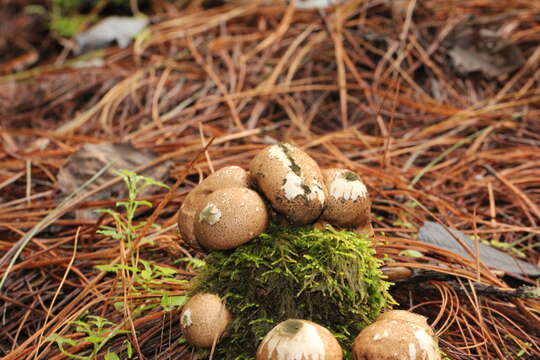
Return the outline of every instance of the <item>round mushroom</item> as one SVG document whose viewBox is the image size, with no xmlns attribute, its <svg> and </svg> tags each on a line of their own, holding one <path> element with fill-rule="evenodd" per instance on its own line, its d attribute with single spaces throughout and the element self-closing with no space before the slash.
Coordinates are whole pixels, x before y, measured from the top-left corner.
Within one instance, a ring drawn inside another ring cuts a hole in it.
<svg viewBox="0 0 540 360">
<path fill-rule="evenodd" d="M 388 320 L 407 321 L 424 328 L 432 335 L 434 335 L 432 328 L 428 325 L 426 317 L 409 311 L 403 310 L 393 310 L 382 313 L 376 320 L 377 321 L 384 320 Z"/>
<path fill-rule="evenodd" d="M 185 337 L 190 344 L 197 347 L 211 347 L 214 343 L 218 343 L 225 333 L 228 325 L 231 320 L 231 315 L 219 297 L 216 295 L 208 293 L 201 293 L 192 297 L 183 307 L 180 317 L 180 323 L 182 331 Z"/>
<path fill-rule="evenodd" d="M 370 208 L 371 204 L 367 190 L 359 175 L 351 171 L 344 169 L 331 168 L 322 171 L 328 194 L 325 205 L 325 209 L 320 220 L 324 220 L 337 227 L 350 228 L 356 228 L 366 226 L 370 221 Z"/>
<path fill-rule="evenodd" d="M 273 208 L 287 217 L 289 221 L 299 225 L 311 223 L 319 217 L 324 207 L 326 192 L 321 171 L 316 162 L 302 150 L 288 143 L 280 143 L 268 147 L 259 152 L 251 162 L 249 169 L 255 183 L 269 200 Z"/>
<path fill-rule="evenodd" d="M 400 360 L 404 359 L 415 360 L 439 360 L 441 359 L 438 349 L 437 343 L 434 337 L 425 327 L 419 326 L 412 322 L 401 320 L 379 320 L 362 330 L 355 340 L 353 346 L 353 360 Z"/>
<path fill-rule="evenodd" d="M 201 250 L 201 246 L 197 240 L 194 233 L 194 228 L 195 218 L 203 205 L 207 196 L 219 189 L 231 187 L 249 187 L 250 182 L 248 173 L 243 169 L 237 166 L 227 166 L 211 174 L 193 189 L 192 189 L 183 202 L 178 215 L 178 227 L 183 240 L 193 248 Z"/>
<path fill-rule="evenodd" d="M 258 193 L 250 189 L 238 187 L 229 187 L 231 188 L 220 189 L 207 196 L 203 205 L 200 209 L 195 222 L 194 230 L 195 236 L 200 244 L 206 248 L 214 250 L 222 250 L 235 248 L 245 243 L 261 234 L 266 228 L 268 224 L 268 215 L 265 203 Z"/>
<path fill-rule="evenodd" d="M 318 359 L 319 360 L 341 360 L 343 356 L 341 347 L 335 337 L 325 328 L 317 324 L 310 321 L 297 319 L 289 319 L 277 325 L 264 337 L 257 350 L 256 356 L 256 360 L 279 360 L 283 359 L 306 360 Z"/>
</svg>

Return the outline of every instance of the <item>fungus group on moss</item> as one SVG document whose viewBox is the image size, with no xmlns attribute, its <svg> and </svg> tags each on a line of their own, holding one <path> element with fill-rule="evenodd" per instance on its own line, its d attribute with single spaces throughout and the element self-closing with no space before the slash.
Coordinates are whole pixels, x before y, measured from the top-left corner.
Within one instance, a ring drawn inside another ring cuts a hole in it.
<svg viewBox="0 0 540 360">
<path fill-rule="evenodd" d="M 357 333 L 377 318 L 381 311 L 393 303 L 387 291 L 390 284 L 384 280 L 379 267 L 381 261 L 377 259 L 369 237 L 346 231 L 340 231 L 328 226 L 322 229 L 316 229 L 311 226 L 291 227 L 280 225 L 271 225 L 267 231 L 255 239 L 233 250 L 210 253 L 205 260 L 206 265 L 194 280 L 192 293 L 214 293 L 221 297 L 232 315 L 229 334 L 215 350 L 220 359 L 253 359 L 259 341 L 277 324 L 288 319 L 306 319 L 328 328 L 337 338 L 347 354 Z"/>
<path fill-rule="evenodd" d="M 205 248 L 211 250 L 205 260 L 206 264 L 192 282 L 190 303 L 183 308 L 181 325 L 187 339 L 194 346 L 207 347 L 211 344 L 215 358 L 230 360 L 267 360 L 280 359 L 309 360 L 307 353 L 294 347 L 321 345 L 316 359 L 327 360 L 351 359 L 353 340 L 357 334 L 373 322 L 385 309 L 389 309 L 394 303 L 388 292 L 389 285 L 379 268 L 382 262 L 376 256 L 370 231 L 370 200 L 366 188 L 359 175 L 347 169 L 321 169 L 309 155 L 291 144 L 281 143 L 265 148 L 254 157 L 247 171 L 233 165 L 219 170 L 204 180 L 189 193 L 179 212 L 178 225 L 183 239 L 196 249 Z M 192 303 L 203 296 L 217 308 L 223 304 L 225 310 L 211 313 L 213 319 L 201 318 L 204 324 L 195 324 L 190 309 L 200 309 L 201 305 Z M 196 330 L 207 335 L 204 341 L 195 342 L 190 340 Z M 284 336 L 278 343 L 267 336 Z M 296 324 L 298 330 L 285 332 Z M 228 323 L 225 330 L 221 325 L 225 319 Z"/>
</svg>

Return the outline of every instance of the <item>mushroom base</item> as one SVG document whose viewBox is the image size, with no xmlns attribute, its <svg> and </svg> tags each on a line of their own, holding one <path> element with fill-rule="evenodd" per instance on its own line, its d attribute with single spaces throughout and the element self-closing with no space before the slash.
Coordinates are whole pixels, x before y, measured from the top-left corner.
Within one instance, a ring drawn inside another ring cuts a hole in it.
<svg viewBox="0 0 540 360">
<path fill-rule="evenodd" d="M 379 268 L 382 262 L 376 258 L 370 237 L 347 231 L 338 231 L 329 226 L 318 230 L 311 226 L 294 228 L 271 225 L 267 232 L 250 242 L 230 251 L 212 252 L 206 259 L 206 264 L 193 282 L 192 294 L 203 292 L 215 293 L 222 298 L 233 317 L 229 330 L 229 337 L 217 346 L 215 355 L 220 359 L 254 359 L 259 341 L 279 322 L 291 318 L 311 320 L 329 329 L 336 337 L 345 351 L 343 359 L 349 359 L 352 342 L 357 333 L 372 322 L 380 313 L 383 308 L 389 307 L 395 303 L 387 291 L 391 283 L 383 280 L 383 275 Z"/>
</svg>

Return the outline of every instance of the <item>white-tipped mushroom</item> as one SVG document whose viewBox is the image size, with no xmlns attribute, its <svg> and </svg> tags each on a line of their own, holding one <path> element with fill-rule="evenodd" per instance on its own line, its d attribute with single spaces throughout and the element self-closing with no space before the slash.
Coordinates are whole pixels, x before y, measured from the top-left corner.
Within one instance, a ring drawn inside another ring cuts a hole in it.
<svg viewBox="0 0 540 360">
<path fill-rule="evenodd" d="M 378 320 L 360 332 L 353 344 L 353 360 L 439 360 L 441 359 L 438 349 L 437 342 L 433 335 L 423 326 L 419 326 L 412 322 L 403 320 Z"/>
<path fill-rule="evenodd" d="M 306 320 L 294 319 L 289 319 L 277 325 L 266 335 L 257 349 L 256 360 L 342 360 L 342 349 L 334 336 L 325 328 L 315 323 Z"/>
<path fill-rule="evenodd" d="M 215 172 L 209 176 L 193 189 L 192 189 L 183 202 L 178 215 L 178 227 L 183 240 L 192 247 L 200 250 L 201 246 L 195 236 L 194 231 L 194 227 L 195 219 L 204 203 L 207 196 L 219 189 L 234 187 L 243 187 L 247 188 L 250 185 L 248 172 L 237 166 L 227 166 Z"/>
<path fill-rule="evenodd" d="M 206 293 L 202 293 L 194 296 L 184 305 L 180 317 L 180 323 L 182 331 L 185 337 L 190 344 L 197 347 L 211 347 L 214 343 L 218 343 L 225 333 L 228 325 L 231 319 L 231 315 L 223 303 L 217 295 Z"/>
<path fill-rule="evenodd" d="M 250 164 L 250 172 L 256 184 L 270 201 L 274 209 L 284 215 L 292 222 L 296 224 L 307 224 L 312 222 L 320 216 L 325 204 L 326 192 L 321 172 L 316 162 L 302 150 L 290 144 L 280 143 L 266 148 L 257 154 Z"/>
<path fill-rule="evenodd" d="M 367 226 L 370 222 L 370 208 L 371 204 L 367 190 L 359 175 L 349 170 L 332 168 L 323 170 L 324 179 L 328 192 L 324 211 L 320 219 L 326 221 L 335 226 L 346 228 L 357 228 Z"/>
</svg>

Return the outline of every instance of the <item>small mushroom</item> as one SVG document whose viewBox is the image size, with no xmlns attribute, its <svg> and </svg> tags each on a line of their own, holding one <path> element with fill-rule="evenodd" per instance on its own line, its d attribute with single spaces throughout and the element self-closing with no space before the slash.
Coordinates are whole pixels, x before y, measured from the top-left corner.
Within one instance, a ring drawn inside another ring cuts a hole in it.
<svg viewBox="0 0 540 360">
<path fill-rule="evenodd" d="M 256 356 L 256 360 L 280 360 L 284 359 L 297 360 L 341 360 L 343 356 L 341 347 L 335 337 L 325 328 L 315 323 L 306 320 L 294 319 L 289 319 L 277 325 L 264 337 L 257 350 Z"/>
<path fill-rule="evenodd" d="M 378 320 L 369 326 L 362 330 L 355 340 L 353 346 L 353 360 L 359 360 L 441 360 L 440 356 L 435 338 L 426 328 L 409 321 L 383 319 L 385 320 Z"/>
<path fill-rule="evenodd" d="M 219 297 L 216 295 L 208 293 L 201 293 L 192 297 L 183 307 L 180 317 L 180 323 L 183 334 L 189 343 L 194 346 L 203 348 L 210 347 L 215 343 L 217 344 L 224 335 L 228 325 L 231 320 L 231 315 Z"/>
<path fill-rule="evenodd" d="M 349 170 L 332 168 L 323 170 L 324 181 L 328 190 L 328 194 L 325 205 L 325 209 L 320 220 L 324 220 L 337 227 L 350 228 L 355 228 L 364 227 L 370 223 L 370 208 L 371 204 L 367 190 L 359 175 Z"/>
<path fill-rule="evenodd" d="M 434 335 L 432 328 L 428 325 L 426 317 L 409 311 L 403 310 L 393 310 L 382 313 L 375 321 L 384 320 L 390 320 L 407 321 L 424 328 L 432 335 Z"/>
<path fill-rule="evenodd" d="M 227 166 L 213 173 L 205 179 L 193 189 L 192 189 L 183 202 L 178 215 L 178 227 L 183 240 L 193 248 L 201 250 L 201 246 L 195 237 L 194 228 L 195 218 L 208 195 L 219 189 L 231 187 L 247 187 L 250 185 L 248 172 L 237 166 Z"/>
<path fill-rule="evenodd" d="M 321 172 L 316 162 L 302 150 L 288 143 L 280 143 L 268 147 L 259 152 L 251 162 L 249 167 L 251 175 L 259 189 L 264 193 L 271 203 L 273 208 L 287 217 L 289 221 L 299 225 L 311 223 L 319 217 L 324 207 L 326 192 Z"/>
<path fill-rule="evenodd" d="M 238 187 L 229 187 L 231 188 L 220 189 L 207 196 L 203 205 L 200 210 L 195 222 L 194 230 L 195 236 L 200 244 L 206 248 L 214 250 L 222 250 L 235 248 L 247 242 L 261 234 L 266 228 L 268 224 L 268 215 L 265 203 L 258 193 L 250 189 Z"/>
</svg>

